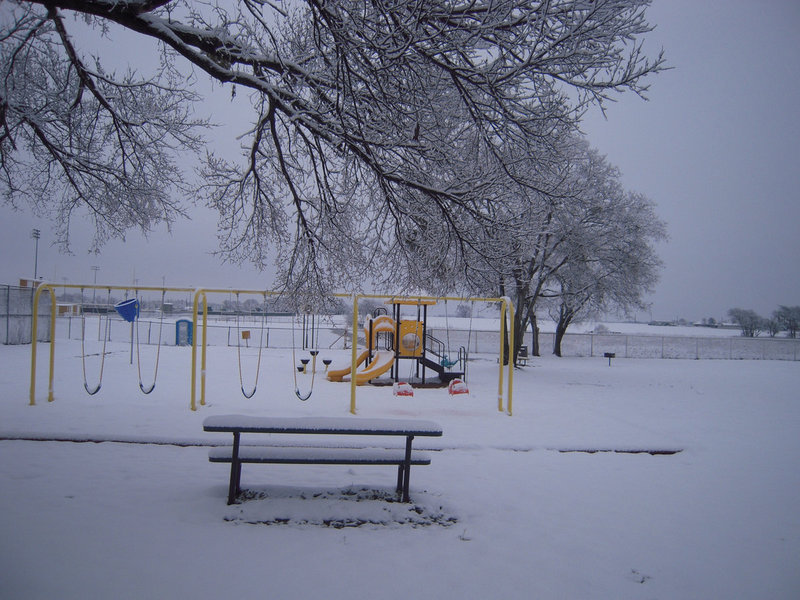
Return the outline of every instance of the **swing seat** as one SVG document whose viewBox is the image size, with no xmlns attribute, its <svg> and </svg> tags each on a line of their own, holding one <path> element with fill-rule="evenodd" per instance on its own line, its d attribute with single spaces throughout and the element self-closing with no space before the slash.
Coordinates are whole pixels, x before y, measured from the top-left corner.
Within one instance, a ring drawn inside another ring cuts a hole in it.
<svg viewBox="0 0 800 600">
<path fill-rule="evenodd" d="M 134 322 L 139 315 L 139 303 L 136 297 L 116 303 L 114 307 L 120 316 L 127 322 Z"/>
<path fill-rule="evenodd" d="M 413 397 L 414 393 L 412 386 L 406 382 L 395 382 L 393 385 L 393 392 L 394 396 L 398 396 Z"/>
<path fill-rule="evenodd" d="M 465 394 L 469 394 L 468 388 L 466 384 L 463 380 L 457 378 L 452 380 L 448 386 L 449 395 Z"/>
</svg>

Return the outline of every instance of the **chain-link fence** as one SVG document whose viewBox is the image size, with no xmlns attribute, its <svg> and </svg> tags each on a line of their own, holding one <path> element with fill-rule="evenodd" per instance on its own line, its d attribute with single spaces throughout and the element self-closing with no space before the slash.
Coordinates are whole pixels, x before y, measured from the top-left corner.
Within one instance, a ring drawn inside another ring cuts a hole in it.
<svg viewBox="0 0 800 600">
<path fill-rule="evenodd" d="M 730 336 L 720 337 L 665 336 L 639 334 L 581 333 L 567 333 L 562 340 L 562 355 L 577 357 L 603 357 L 605 353 L 613 353 L 620 358 L 646 358 L 800 360 L 800 339 Z M 207 337 L 209 346 L 242 346 L 286 348 L 348 349 L 353 340 L 341 319 L 325 317 L 313 331 L 303 327 L 301 319 L 288 317 L 253 318 L 216 317 L 209 321 Z M 428 333 L 442 342 L 448 354 L 456 355 L 460 347 L 468 348 L 470 354 L 499 354 L 499 331 L 430 328 Z M 141 344 L 157 344 L 161 329 L 161 344 L 172 345 L 176 343 L 176 319 L 185 319 L 188 315 L 174 315 L 161 325 L 158 313 L 142 314 L 139 324 Z M 58 337 L 81 339 L 81 317 L 58 318 Z M 120 341 L 129 338 L 131 326 L 111 313 L 110 339 Z M 553 352 L 554 333 L 541 332 L 539 336 L 540 353 L 547 356 Z M 97 320 L 108 316 L 87 315 L 86 335 L 99 338 L 102 329 Z M 531 347 L 530 333 L 525 335 L 524 343 Z M 359 332 L 359 344 L 364 344 L 363 333 Z M 28 316 L 28 343 L 30 339 L 30 316 Z M 40 328 L 48 321 L 40 317 Z"/>
<path fill-rule="evenodd" d="M 0 338 L 3 344 L 31 344 L 33 299 L 36 288 L 0 285 Z M 37 341 L 45 342 L 50 340 L 50 302 L 41 301 L 38 308 Z"/>
<path fill-rule="evenodd" d="M 660 336 L 622 334 L 567 334 L 562 338 L 562 356 L 590 357 L 595 356 L 603 357 L 605 353 L 614 353 L 617 357 L 638 358 L 725 359 L 790 360 L 797 361 L 800 357 L 800 339 L 759 337 L 751 338 L 738 336 L 720 337 Z M 540 333 L 539 337 L 541 353 L 552 352 L 554 341 L 554 333 Z"/>
</svg>

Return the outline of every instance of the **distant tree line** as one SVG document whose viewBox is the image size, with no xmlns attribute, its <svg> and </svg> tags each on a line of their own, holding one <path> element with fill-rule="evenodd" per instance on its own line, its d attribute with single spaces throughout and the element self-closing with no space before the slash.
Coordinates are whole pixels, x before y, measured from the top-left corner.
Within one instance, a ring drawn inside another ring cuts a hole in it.
<svg viewBox="0 0 800 600">
<path fill-rule="evenodd" d="M 740 327 L 742 336 L 749 337 L 755 337 L 764 331 L 771 337 L 776 337 L 781 331 L 785 332 L 787 337 L 796 338 L 800 324 L 800 306 L 781 306 L 768 318 L 763 317 L 750 309 L 733 308 L 729 310 L 728 314 L 732 321 Z"/>
</svg>

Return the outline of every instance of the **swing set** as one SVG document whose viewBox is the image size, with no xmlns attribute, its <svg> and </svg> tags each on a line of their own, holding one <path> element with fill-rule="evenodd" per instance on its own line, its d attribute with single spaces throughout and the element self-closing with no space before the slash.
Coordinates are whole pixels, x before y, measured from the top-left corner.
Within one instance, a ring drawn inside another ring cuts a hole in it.
<svg viewBox="0 0 800 600">
<path fill-rule="evenodd" d="M 197 411 L 197 358 L 198 342 L 200 346 L 200 376 L 199 405 L 205 405 L 206 389 L 208 330 L 208 294 L 215 293 L 236 294 L 237 346 L 237 353 L 240 385 L 242 393 L 246 398 L 252 398 L 256 391 L 260 372 L 264 333 L 266 326 L 267 312 L 266 308 L 267 298 L 281 295 L 281 292 L 262 290 L 241 290 L 202 288 L 194 291 L 193 306 L 193 317 L 194 331 L 197 331 L 198 325 L 202 325 L 202 336 L 199 342 L 197 334 L 192 337 L 192 363 L 190 408 Z M 243 364 L 241 350 L 241 340 L 249 337 L 249 332 L 242 331 L 240 327 L 240 295 L 262 295 L 263 302 L 258 355 L 253 387 L 249 392 L 245 387 L 243 381 Z M 316 372 L 317 342 L 312 324 L 311 331 L 312 378 L 308 390 L 301 390 L 297 374 L 305 370 L 305 365 L 294 371 L 294 394 L 300 401 L 307 401 L 313 393 Z M 308 322 L 313 315 L 307 310 L 303 315 L 303 344 L 304 350 L 309 343 L 308 338 Z M 292 318 L 292 362 L 296 365 L 296 343 L 295 339 L 296 317 Z M 241 335 L 247 332 L 247 336 Z"/>
<path fill-rule="evenodd" d="M 164 300 L 167 292 L 193 294 L 192 309 L 191 391 L 190 408 L 197 411 L 198 344 L 201 348 L 200 365 L 200 405 L 205 405 L 208 328 L 208 308 L 207 293 L 237 294 L 237 352 L 240 388 L 245 397 L 252 398 L 256 392 L 260 370 L 264 331 L 266 327 L 266 309 L 262 311 L 261 333 L 253 386 L 249 390 L 244 384 L 241 349 L 242 333 L 239 317 L 238 300 L 240 294 L 254 294 L 263 297 L 265 309 L 267 298 L 282 293 L 262 290 L 200 289 L 171 287 L 86 285 L 41 283 L 34 293 L 33 308 L 29 405 L 35 405 L 37 349 L 38 306 L 43 293 L 48 292 L 51 298 L 48 391 L 48 402 L 54 401 L 54 371 L 56 340 L 56 287 L 67 289 L 80 289 L 82 298 L 85 289 L 106 290 L 106 330 L 102 330 L 102 317 L 99 313 L 99 334 L 103 341 L 97 384 L 90 384 L 87 371 L 86 330 L 85 312 L 81 310 L 81 354 L 84 389 L 92 396 L 101 389 L 107 351 L 106 344 L 110 336 L 110 313 L 115 309 L 124 320 L 131 323 L 131 365 L 135 341 L 139 389 L 142 393 L 149 394 L 154 390 L 158 375 L 164 315 Z M 335 297 L 351 299 L 353 308 L 353 323 L 358 323 L 358 302 L 362 299 L 388 299 L 387 304 L 412 304 L 423 310 L 439 301 L 444 301 L 448 334 L 447 344 L 438 361 L 437 369 L 447 370 L 460 363 L 463 368 L 449 376 L 448 390 L 451 394 L 466 393 L 469 336 L 466 348 L 460 348 L 456 360 L 451 359 L 447 301 L 496 303 L 500 305 L 500 339 L 499 356 L 504 356 L 506 319 L 513 323 L 513 306 L 509 298 L 415 296 L 402 298 L 390 295 L 362 295 L 334 294 Z M 138 318 L 141 305 L 140 292 L 161 292 L 158 340 L 153 369 L 153 380 L 149 385 L 143 381 Z M 513 364 L 505 365 L 501 358 L 498 373 L 498 410 L 512 415 L 513 375 Z M 300 370 L 294 370 L 294 393 L 300 401 L 310 399 L 314 388 L 318 350 L 313 321 L 311 328 L 311 346 L 312 376 L 308 390 L 301 390 L 297 375 Z M 352 330 L 350 381 L 351 385 L 350 412 L 356 415 L 357 329 Z M 134 296 L 111 307 L 111 290 L 133 291 Z M 420 335 L 417 329 L 401 332 L 399 318 L 394 338 L 401 340 L 409 333 Z M 304 313 L 303 318 L 304 350 L 306 346 L 310 313 Z M 296 365 L 295 340 L 296 316 L 292 323 L 292 361 Z M 508 343 L 513 346 L 513 327 L 508 327 Z M 508 366 L 507 391 L 504 382 L 504 366 Z M 196 334 L 202 318 L 202 338 Z M 394 374 L 399 384 L 399 365 Z M 472 327 L 472 311 L 470 317 L 470 338 Z M 327 370 L 330 361 L 325 360 Z"/>
<path fill-rule="evenodd" d="M 48 292 L 51 300 L 50 319 L 51 336 L 49 356 L 48 402 L 54 401 L 54 385 L 56 338 L 55 334 L 57 313 L 56 288 L 81 290 L 81 357 L 83 381 L 84 388 L 89 395 L 96 395 L 102 388 L 107 352 L 107 343 L 110 339 L 111 315 L 115 312 L 126 321 L 131 323 L 131 365 L 133 360 L 133 350 L 135 341 L 139 387 L 144 394 L 150 394 L 155 388 L 158 372 L 164 316 L 164 299 L 167 291 L 179 293 L 192 292 L 191 288 L 139 286 L 130 286 L 75 284 L 59 284 L 41 283 L 35 291 L 33 301 L 33 310 L 37 312 L 42 293 Z M 139 335 L 139 313 L 140 305 L 139 296 L 140 292 L 161 292 L 161 300 L 158 337 L 152 384 L 145 385 L 142 378 L 142 365 Z M 99 353 L 100 361 L 97 383 L 90 384 L 88 377 L 86 339 L 86 317 L 87 311 L 98 315 L 98 340 L 102 339 L 102 345 Z M 30 405 L 35 405 L 37 344 L 37 340 L 33 338 L 31 352 Z M 106 290 L 106 299 L 104 304 L 98 304 L 94 302 L 90 305 L 84 300 L 85 290 Z M 110 304 L 112 290 L 124 291 L 126 296 L 133 290 L 134 296 L 114 305 Z M 38 322 L 38 315 L 34 312 L 32 323 L 32 333 L 37 336 Z M 105 317 L 105 327 L 101 324 Z"/>
</svg>

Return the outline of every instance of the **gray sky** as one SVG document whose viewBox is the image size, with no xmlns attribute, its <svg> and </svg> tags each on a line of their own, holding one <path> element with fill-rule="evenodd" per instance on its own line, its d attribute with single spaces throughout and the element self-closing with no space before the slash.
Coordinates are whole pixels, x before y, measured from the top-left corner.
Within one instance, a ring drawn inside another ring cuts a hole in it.
<svg viewBox="0 0 800 600">
<path fill-rule="evenodd" d="M 800 4 L 794 0 L 656 0 L 647 15 L 657 27 L 645 46 L 655 50 L 663 47 L 672 70 L 653 78 L 648 103 L 630 94 L 608 107 L 605 121 L 597 110 L 587 115 L 583 128 L 592 143 L 622 170 L 625 186 L 645 194 L 656 202 L 658 215 L 666 221 L 671 239 L 658 247 L 665 264 L 660 285 L 650 299 L 652 311 L 638 319 L 723 318 L 730 307 L 752 308 L 766 317 L 780 304 L 800 305 L 800 201 L 800 117 Z M 98 256 L 86 254 L 91 238 L 86 224 L 76 223 L 73 229 L 73 256 L 61 255 L 50 245 L 53 239 L 50 222 L 0 205 L 0 283 L 15 283 L 19 278 L 34 275 L 34 245 L 30 229 L 41 229 L 37 275 L 57 283 L 92 283 L 96 264 L 98 284 L 130 284 L 136 278 L 140 284 L 185 286 L 265 288 L 270 278 L 246 266 L 223 266 L 209 253 L 216 248 L 215 216 L 203 208 L 192 209 L 192 221 L 177 223 L 170 237 L 162 227 L 146 239 L 132 231 L 125 242 L 111 241 Z M 218 140 L 227 136 L 228 148 L 245 127 L 223 129 L 212 137 Z"/>
<path fill-rule="evenodd" d="M 766 0 L 759 2 L 723 0 L 657 0 L 647 14 L 657 28 L 648 39 L 649 47 L 663 47 L 672 69 L 654 78 L 647 103 L 630 96 L 609 107 L 607 121 L 597 114 L 589 115 L 583 128 L 591 141 L 621 169 L 625 186 L 647 195 L 658 204 L 657 212 L 667 224 L 671 240 L 658 248 L 665 265 L 660 284 L 651 299 L 654 319 L 721 317 L 732 307 L 752 308 L 766 317 L 780 304 L 800 305 L 800 234 L 800 203 L 798 199 L 800 184 L 800 4 L 795 0 Z"/>
</svg>

